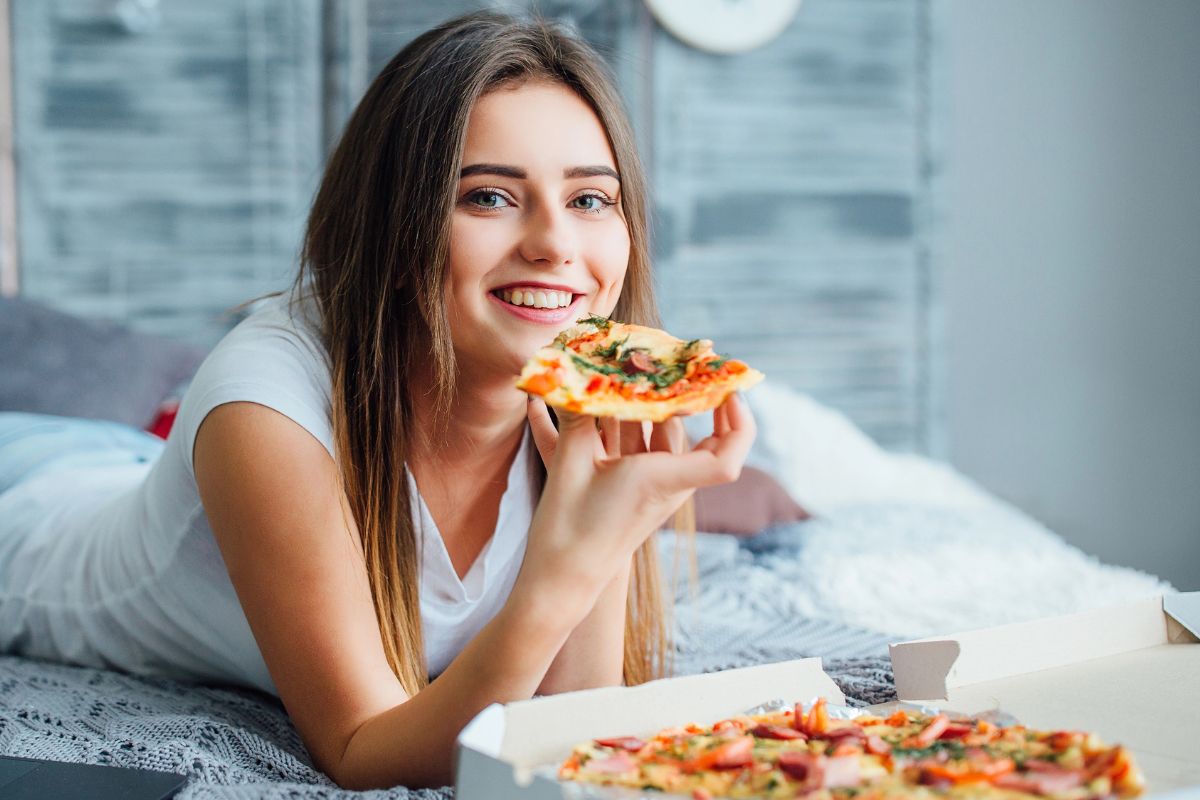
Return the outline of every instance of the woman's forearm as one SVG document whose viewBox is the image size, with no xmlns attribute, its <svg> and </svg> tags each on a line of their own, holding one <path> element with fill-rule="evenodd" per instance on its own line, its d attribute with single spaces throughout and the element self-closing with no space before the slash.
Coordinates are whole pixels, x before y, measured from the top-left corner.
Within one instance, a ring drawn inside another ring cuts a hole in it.
<svg viewBox="0 0 1200 800">
<path fill-rule="evenodd" d="M 623 675 L 625 626 L 631 569 L 627 567 L 607 585 L 586 617 L 570 634 L 554 659 L 537 691 L 541 694 L 550 694 L 604 686 L 621 685 Z"/>
<path fill-rule="evenodd" d="M 587 613 L 586 603 L 578 610 L 571 609 L 572 598 L 550 598 L 535 600 L 514 593 L 509 602 L 433 683 L 404 702 L 370 719 L 353 734 L 336 768 L 330 769 L 330 777 L 345 788 L 361 789 L 397 786 L 439 786 L 451 783 L 454 746 L 458 733 L 477 713 L 491 703 L 528 699 L 534 694 L 554 658 L 574 628 Z"/>
</svg>

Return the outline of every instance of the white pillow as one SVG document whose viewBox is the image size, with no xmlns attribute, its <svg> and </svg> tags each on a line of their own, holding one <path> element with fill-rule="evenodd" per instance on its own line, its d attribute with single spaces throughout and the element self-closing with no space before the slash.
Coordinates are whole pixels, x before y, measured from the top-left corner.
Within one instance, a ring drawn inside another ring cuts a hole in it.
<svg viewBox="0 0 1200 800">
<path fill-rule="evenodd" d="M 918 456 L 890 453 L 882 449 L 843 414 L 790 389 L 765 382 L 744 394 L 758 426 L 758 438 L 746 463 L 772 474 L 803 507 L 816 514 L 828 513 L 845 506 L 895 502 L 951 508 L 981 508 L 995 505 L 998 501 L 948 465 Z M 695 441 L 711 433 L 711 415 L 698 415 L 684 419 L 690 437 Z"/>
</svg>

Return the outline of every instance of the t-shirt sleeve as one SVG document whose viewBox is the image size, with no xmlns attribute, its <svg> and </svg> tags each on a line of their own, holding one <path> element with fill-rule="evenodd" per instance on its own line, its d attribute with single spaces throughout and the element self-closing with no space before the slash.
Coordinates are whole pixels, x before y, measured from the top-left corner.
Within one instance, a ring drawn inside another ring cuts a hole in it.
<svg viewBox="0 0 1200 800">
<path fill-rule="evenodd" d="M 259 323 L 237 328 L 219 344 L 200 368 L 185 395 L 172 434 L 180 436 L 188 470 L 194 479 L 192 458 L 196 435 L 202 422 L 214 408 L 229 402 L 253 402 L 270 408 L 294 421 L 322 444 L 332 457 L 334 450 L 329 404 L 329 372 L 327 363 L 312 339 L 286 327 Z"/>
</svg>

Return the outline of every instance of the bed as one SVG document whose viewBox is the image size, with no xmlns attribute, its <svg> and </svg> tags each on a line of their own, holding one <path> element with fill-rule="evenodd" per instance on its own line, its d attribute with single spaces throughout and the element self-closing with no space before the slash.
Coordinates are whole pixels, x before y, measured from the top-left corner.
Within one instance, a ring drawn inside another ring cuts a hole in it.
<svg viewBox="0 0 1200 800">
<path fill-rule="evenodd" d="M 694 541 L 698 581 L 691 584 L 682 568 L 675 582 L 676 673 L 695 673 L 817 655 L 854 704 L 870 704 L 894 697 L 885 646 L 891 641 L 1063 613 L 1172 590 L 1156 577 L 1098 562 L 1016 509 L 990 495 L 941 462 L 883 451 L 842 415 L 803 395 L 767 383 L 747 395 L 761 432 L 750 462 L 773 476 L 814 515 L 810 519 L 771 526 L 746 538 L 699 532 Z M 340 790 L 314 768 L 278 700 L 250 690 L 196 685 L 2 655 L 0 659 L 0 754 L 164 770 L 190 776 L 181 798 L 449 798 L 453 790 L 350 792 Z M 0 300 L 0 409 L 97 416 L 135 422 L 150 415 L 203 354 L 117 328 L 98 335 L 94 325 L 26 304 Z M 686 564 L 682 539 L 667 531 L 660 537 L 664 565 Z M 98 385 L 89 392 L 77 391 L 85 366 Z"/>
</svg>

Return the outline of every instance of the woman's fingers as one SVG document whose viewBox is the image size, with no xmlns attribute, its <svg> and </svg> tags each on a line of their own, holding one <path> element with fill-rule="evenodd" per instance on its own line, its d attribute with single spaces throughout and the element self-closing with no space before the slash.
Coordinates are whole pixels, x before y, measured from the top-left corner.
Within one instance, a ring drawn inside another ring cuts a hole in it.
<svg viewBox="0 0 1200 800">
<path fill-rule="evenodd" d="M 687 436 L 682 421 L 679 417 L 672 417 L 664 421 L 653 425 L 650 439 L 649 450 L 657 452 L 683 452 L 686 448 Z"/>
<path fill-rule="evenodd" d="M 627 455 L 646 452 L 647 444 L 646 427 L 649 423 L 638 421 L 626 421 L 620 423 L 620 454 Z"/>
<path fill-rule="evenodd" d="M 556 414 L 559 420 L 558 438 L 556 448 L 556 452 L 560 458 L 573 459 L 577 458 L 592 461 L 605 455 L 600 436 L 596 428 L 596 422 L 594 417 L 564 411 L 556 408 Z"/>
<path fill-rule="evenodd" d="M 756 432 L 756 424 L 746 402 L 738 392 L 729 394 L 721 407 L 726 409 L 726 420 L 731 429 L 749 430 L 752 434 Z"/>
<path fill-rule="evenodd" d="M 527 414 L 535 444 L 545 465 L 549 465 L 554 455 L 559 435 L 545 403 L 541 398 L 530 395 L 527 407 Z"/>
<path fill-rule="evenodd" d="M 733 482 L 739 477 L 743 465 L 753 443 L 753 431 L 732 431 L 727 435 L 718 439 L 708 439 L 692 451 L 672 457 L 674 462 L 670 475 L 666 476 L 669 489 L 678 491 Z"/>
<path fill-rule="evenodd" d="M 531 403 L 530 420 L 539 449 L 544 458 L 556 451 L 569 458 L 586 452 L 594 461 L 607 460 L 650 452 L 653 456 L 679 454 L 667 471 L 678 468 L 677 474 L 666 479 L 671 488 L 693 488 L 736 480 L 756 434 L 756 426 L 745 403 L 736 393 L 731 393 L 714 412 L 714 433 L 696 445 L 691 452 L 685 453 L 687 438 L 683 423 L 677 416 L 657 424 L 632 421 L 620 421 L 609 417 L 595 418 L 556 409 L 560 424 L 556 435 L 544 404 L 539 400 Z M 655 456 L 652 461 L 660 463 Z"/>
<path fill-rule="evenodd" d="M 675 477 L 680 481 L 675 488 L 690 488 L 730 482 L 737 479 L 756 436 L 756 425 L 745 403 L 737 394 L 733 392 L 714 413 L 714 434 L 698 443 L 692 451 L 678 457 Z"/>
<path fill-rule="evenodd" d="M 600 417 L 600 424 L 604 445 L 604 453 L 607 458 L 614 458 L 625 455 L 631 455 L 647 451 L 647 429 L 648 423 L 637 421 L 622 421 L 614 418 Z"/>
<path fill-rule="evenodd" d="M 654 423 L 651 434 L 649 450 L 656 452 L 673 452 L 672 439 L 670 432 L 670 425 L 676 418 L 672 418 L 660 423 Z"/>
<path fill-rule="evenodd" d="M 732 398 L 736 397 L 736 393 L 730 393 L 725 399 L 713 412 L 713 428 L 715 436 L 722 436 L 729 432 L 731 426 L 728 416 L 728 407 Z"/>
<path fill-rule="evenodd" d="M 623 429 L 620 422 L 613 418 L 601 417 L 599 421 L 602 438 L 604 445 L 604 455 L 609 458 L 615 458 L 621 454 Z"/>
</svg>

